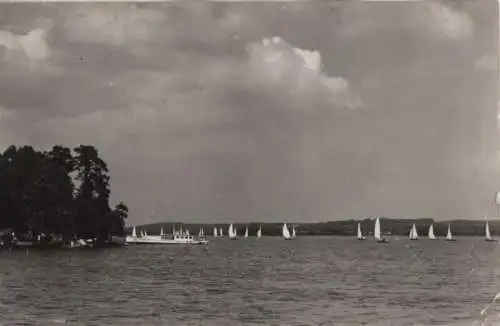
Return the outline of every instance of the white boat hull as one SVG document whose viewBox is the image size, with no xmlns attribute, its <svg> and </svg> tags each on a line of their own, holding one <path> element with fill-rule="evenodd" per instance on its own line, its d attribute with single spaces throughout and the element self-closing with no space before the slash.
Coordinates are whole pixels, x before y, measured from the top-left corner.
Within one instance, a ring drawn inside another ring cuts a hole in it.
<svg viewBox="0 0 500 326">
<path fill-rule="evenodd" d="M 15 241 L 14 244 L 15 246 L 24 248 L 33 247 L 35 246 L 35 243 L 31 241 Z"/>
</svg>

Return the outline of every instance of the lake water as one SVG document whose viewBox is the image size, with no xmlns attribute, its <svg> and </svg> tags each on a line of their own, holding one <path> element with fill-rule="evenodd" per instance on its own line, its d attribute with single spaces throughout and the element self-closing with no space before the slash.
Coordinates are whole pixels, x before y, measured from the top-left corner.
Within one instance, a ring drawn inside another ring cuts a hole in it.
<svg viewBox="0 0 500 326">
<path fill-rule="evenodd" d="M 191 325 L 472 325 L 476 320 L 491 325 L 499 325 L 500 299 L 482 318 L 480 313 L 500 290 L 500 245 L 495 242 L 486 242 L 481 238 L 458 238 L 458 242 L 394 239 L 389 244 L 377 244 L 370 240 L 362 242 L 350 237 L 299 237 L 293 241 L 285 241 L 277 237 L 233 241 L 217 238 L 205 246 L 130 246 L 123 248 L 96 250 L 38 251 L 0 251 L 0 325 Z"/>
</svg>

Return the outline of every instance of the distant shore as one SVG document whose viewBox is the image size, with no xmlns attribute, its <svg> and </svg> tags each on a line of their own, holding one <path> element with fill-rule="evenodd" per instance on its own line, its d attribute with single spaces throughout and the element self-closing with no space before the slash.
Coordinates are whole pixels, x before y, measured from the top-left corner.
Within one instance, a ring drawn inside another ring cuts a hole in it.
<svg viewBox="0 0 500 326">
<path fill-rule="evenodd" d="M 441 237 L 446 235 L 448 224 L 450 224 L 454 236 L 484 236 L 485 232 L 485 220 L 463 220 L 436 221 L 427 218 L 417 219 L 403 219 L 381 218 L 381 225 L 383 234 L 403 236 L 408 235 L 410 228 L 414 222 L 420 236 L 426 236 L 430 225 L 434 224 L 434 232 L 436 236 Z M 375 219 L 369 219 L 357 220 L 352 219 L 344 220 L 321 222 L 287 223 L 295 226 L 299 236 L 317 236 L 326 235 L 349 236 L 356 236 L 357 223 L 360 223 L 364 234 L 371 234 L 373 231 Z M 193 234 L 197 234 L 202 226 L 206 235 L 211 235 L 213 228 L 222 229 L 227 236 L 228 223 L 194 223 L 172 222 L 163 222 L 150 224 L 136 225 L 137 230 L 144 230 L 149 234 L 159 234 L 162 227 L 165 233 L 170 233 L 173 227 L 177 229 L 182 226 L 183 229 L 188 229 Z M 255 235 L 259 227 L 262 227 L 262 232 L 264 236 L 277 236 L 281 235 L 281 228 L 284 222 L 251 222 L 247 223 L 232 223 L 242 235 L 245 228 L 248 227 L 250 236 Z M 500 220 L 489 220 L 490 230 L 493 236 L 500 234 Z M 126 226 L 126 232 L 130 234 L 132 226 Z"/>
</svg>

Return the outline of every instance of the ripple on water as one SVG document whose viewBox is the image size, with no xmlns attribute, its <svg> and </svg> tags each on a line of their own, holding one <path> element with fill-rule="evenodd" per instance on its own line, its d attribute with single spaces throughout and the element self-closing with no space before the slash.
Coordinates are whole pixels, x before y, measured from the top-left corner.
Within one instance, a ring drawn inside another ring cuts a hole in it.
<svg viewBox="0 0 500 326">
<path fill-rule="evenodd" d="M 383 246 L 341 237 L 303 237 L 289 243 L 277 238 L 248 239 L 239 241 L 217 240 L 204 247 L 173 246 L 169 247 L 140 246 L 98 251 L 30 251 L 28 256 L 20 251 L 2 252 L 0 271 L 0 325 L 97 325 L 383 325 L 469 325 L 480 317 L 479 313 L 492 299 L 498 290 L 500 272 L 497 246 L 491 246 L 480 238 L 468 238 L 449 246 L 439 241 L 421 241 L 410 248 L 400 245 L 407 240 L 396 241 Z M 487 321 L 497 315 L 496 305 L 488 312 Z"/>
</svg>

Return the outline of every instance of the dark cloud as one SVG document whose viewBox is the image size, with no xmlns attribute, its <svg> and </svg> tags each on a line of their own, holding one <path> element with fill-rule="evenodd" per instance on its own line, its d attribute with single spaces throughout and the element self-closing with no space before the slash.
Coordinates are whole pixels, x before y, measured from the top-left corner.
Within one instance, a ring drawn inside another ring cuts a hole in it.
<svg viewBox="0 0 500 326">
<path fill-rule="evenodd" d="M 317 220 L 384 215 L 482 218 L 493 211 L 491 200 L 499 170 L 494 168 L 496 149 L 496 66 L 492 57 L 496 52 L 498 35 L 494 0 L 480 5 L 468 2 L 453 4 L 437 2 L 387 3 L 352 2 L 322 3 L 248 3 L 74 4 L 1 4 L 0 14 L 0 144 L 27 143 L 37 146 L 95 144 L 112 170 L 113 200 L 123 200 L 131 206 L 130 222 L 172 220 L 214 221 L 281 220 Z"/>
</svg>

